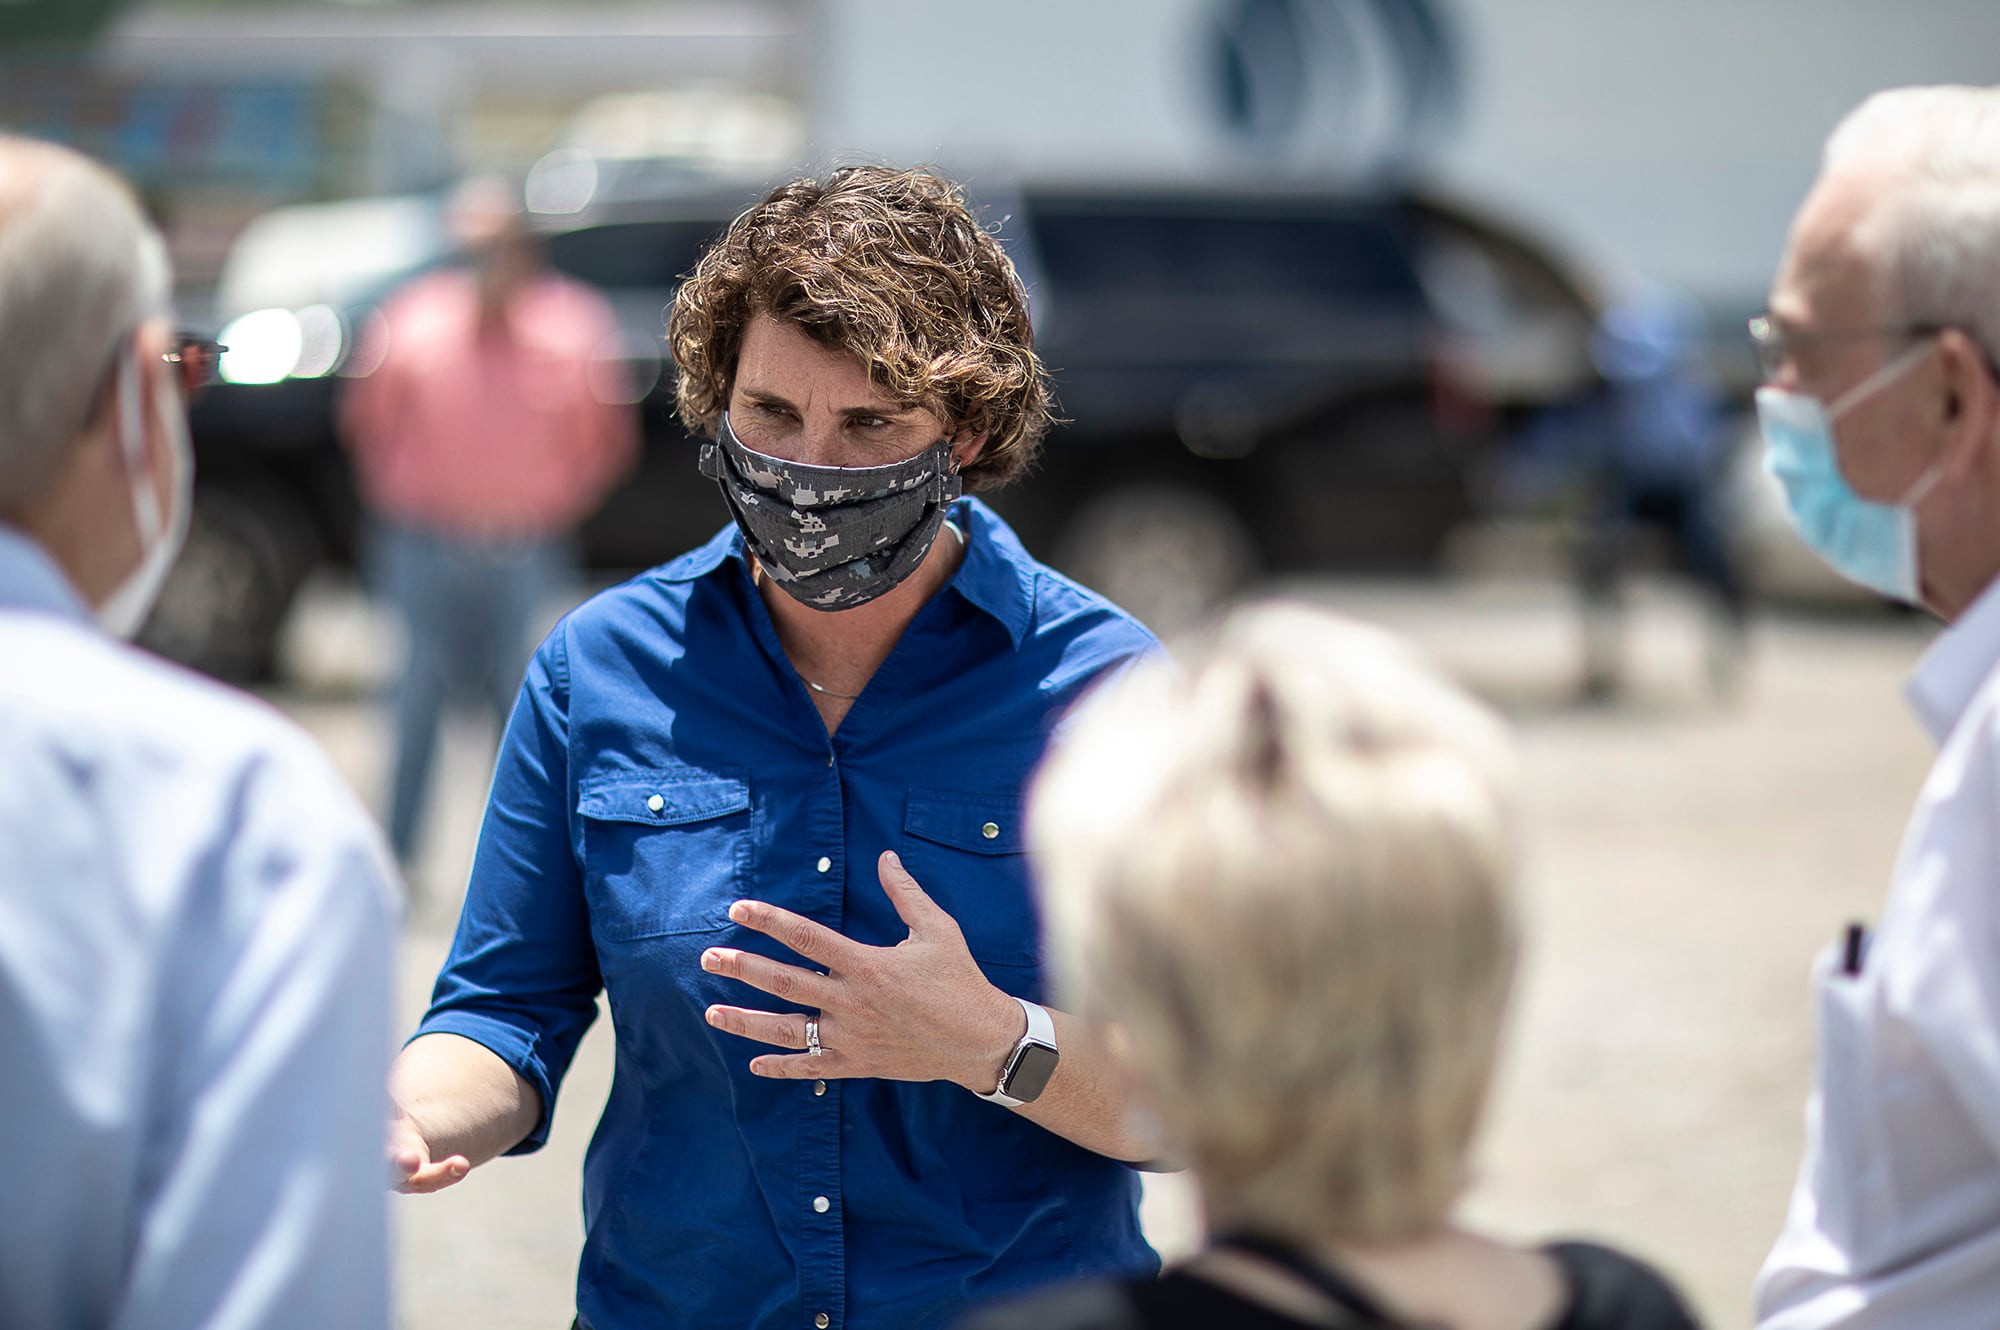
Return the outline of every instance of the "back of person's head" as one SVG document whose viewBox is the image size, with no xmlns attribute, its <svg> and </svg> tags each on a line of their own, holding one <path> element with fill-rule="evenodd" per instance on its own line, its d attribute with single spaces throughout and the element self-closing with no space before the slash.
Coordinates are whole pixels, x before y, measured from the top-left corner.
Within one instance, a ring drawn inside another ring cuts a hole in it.
<svg viewBox="0 0 2000 1330">
<path fill-rule="evenodd" d="M 1874 94 L 1848 114 L 1830 135 L 1823 150 L 1822 171 L 1867 171 L 1881 179 L 1880 200 L 1854 239 L 1877 265 L 1892 310 L 1910 324 L 1961 328 L 1985 351 L 1989 360 L 2000 364 L 2000 87 L 1937 86 L 1897 88 Z"/>
<path fill-rule="evenodd" d="M 106 409 L 117 355 L 143 321 L 167 314 L 171 276 L 163 245 L 126 186 L 107 170 L 70 150 L 37 141 L 0 134 L 0 518 L 18 513 L 39 498 L 61 469 L 69 446 Z"/>
<path fill-rule="evenodd" d="M 1514 860 L 1509 745 L 1498 721 L 1389 636 L 1308 607 L 1278 603 L 1241 611 L 1175 658 L 1151 661 L 1089 698 L 1060 741 L 1034 785 L 1029 829 L 1058 992 L 1088 1018 L 1116 1026 L 1166 1150 L 1197 1173 L 1212 1222 L 1306 1240 L 1396 1241 L 1443 1220 L 1464 1185 L 1467 1154 L 1489 1080 L 1517 948 L 1509 899 Z"/>
<path fill-rule="evenodd" d="M 932 171 L 851 165 L 782 186 L 734 221 L 679 289 L 668 323 L 668 340 L 678 371 L 678 410 L 688 429 L 713 435 L 727 404 L 744 332 L 754 316 L 767 315 L 791 323 L 822 344 L 848 352 L 867 367 L 871 383 L 897 402 L 933 409 L 954 429 L 986 434 L 985 446 L 963 473 L 968 490 L 991 489 L 1017 476 L 1031 460 L 1051 417 L 1046 373 L 1035 353 L 1025 289 L 997 239 L 977 222 L 956 185 Z"/>
</svg>

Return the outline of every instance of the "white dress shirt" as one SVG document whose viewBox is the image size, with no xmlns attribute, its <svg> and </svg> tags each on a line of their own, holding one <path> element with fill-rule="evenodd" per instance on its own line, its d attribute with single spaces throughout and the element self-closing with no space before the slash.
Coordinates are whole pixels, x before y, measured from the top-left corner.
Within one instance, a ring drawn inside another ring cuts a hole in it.
<svg viewBox="0 0 2000 1330">
<path fill-rule="evenodd" d="M 385 1326 L 389 1319 L 384 1155 L 394 879 L 374 828 L 310 741 L 270 709 L 108 638 L 39 547 L 0 526 L 0 1326 L 23 1330 Z"/>
<path fill-rule="evenodd" d="M 1940 748 L 1905 833 L 1882 921 L 1865 949 L 1858 975 L 1846 972 L 1838 943 L 1820 956 L 1815 975 L 1820 1047 L 1803 1164 L 1782 1234 L 1758 1278 L 1754 1298 L 1763 1330 L 1983 1327 L 2000 1325 L 2000 667 L 2000 584 L 1990 587 L 1931 647 L 1905 689 L 1911 706 Z"/>
</svg>

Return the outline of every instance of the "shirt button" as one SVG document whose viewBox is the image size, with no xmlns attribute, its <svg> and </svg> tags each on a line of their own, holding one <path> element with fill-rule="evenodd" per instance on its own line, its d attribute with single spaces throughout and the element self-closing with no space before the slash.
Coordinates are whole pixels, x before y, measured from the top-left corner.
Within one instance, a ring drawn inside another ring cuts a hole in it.
<svg viewBox="0 0 2000 1330">
<path fill-rule="evenodd" d="M 992 840 L 997 838 L 1000 833 L 1000 828 L 995 822 L 987 822 L 981 828 L 981 834 L 985 839 Z"/>
<path fill-rule="evenodd" d="M 816 868 L 819 873 L 824 874 L 830 870 L 832 862 L 830 858 L 823 856 L 817 860 Z"/>
<path fill-rule="evenodd" d="M 658 813 L 664 808 L 664 800 L 662 796 L 656 793 L 649 798 L 646 805 L 651 812 Z"/>
<path fill-rule="evenodd" d="M 816 1097 L 825 1095 L 827 1088 L 825 1080 L 815 1080 L 813 1088 L 813 1092 Z"/>
<path fill-rule="evenodd" d="M 824 1196 L 817 1196 L 813 1202 L 813 1209 L 818 1213 L 825 1214 L 830 1208 L 830 1201 L 828 1197 Z"/>
<path fill-rule="evenodd" d="M 815 1315 L 813 1323 L 817 1330 L 826 1330 L 830 1323 L 830 1316 L 826 1313 L 822 1312 Z"/>
</svg>

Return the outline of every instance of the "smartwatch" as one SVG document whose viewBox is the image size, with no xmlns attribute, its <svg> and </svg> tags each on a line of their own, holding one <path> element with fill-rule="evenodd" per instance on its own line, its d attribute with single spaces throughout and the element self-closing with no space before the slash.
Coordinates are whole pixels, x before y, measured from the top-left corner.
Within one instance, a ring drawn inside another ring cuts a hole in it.
<svg viewBox="0 0 2000 1330">
<path fill-rule="evenodd" d="M 1059 1056 L 1053 1021 L 1046 1008 L 1016 997 L 1027 1018 L 1027 1030 L 1006 1060 L 995 1092 L 979 1095 L 984 1100 L 1012 1107 L 1033 1101 L 1043 1092 L 1057 1067 Z"/>
</svg>

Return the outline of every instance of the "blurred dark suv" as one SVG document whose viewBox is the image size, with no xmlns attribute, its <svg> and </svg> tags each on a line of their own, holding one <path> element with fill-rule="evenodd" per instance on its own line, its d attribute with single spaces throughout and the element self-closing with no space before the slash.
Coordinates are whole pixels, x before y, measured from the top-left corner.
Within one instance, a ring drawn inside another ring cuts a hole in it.
<svg viewBox="0 0 2000 1330">
<path fill-rule="evenodd" d="M 1468 210 L 1406 191 L 1373 194 L 1031 187 L 981 191 L 977 201 L 1022 270 L 1063 416 L 1031 475 L 991 499 L 1038 554 L 1162 627 L 1176 626 L 1258 575 L 1318 569 L 1414 569 L 1434 561 L 1452 530 L 1475 513 L 1486 454 L 1516 413 L 1573 392 L 1589 373 L 1590 299 L 1536 243 Z M 275 638 L 301 584 L 319 565 L 354 561 L 362 515 L 334 425 L 334 405 L 352 346 L 375 304 L 415 270 L 443 260 L 441 245 L 329 302 L 259 314 L 247 332 L 285 342 L 275 360 L 260 347 L 238 349 L 256 382 L 223 382 L 197 405 L 192 418 L 198 461 L 196 517 L 189 548 L 144 639 L 159 650 L 223 677 L 256 678 L 270 669 Z M 695 444 L 675 422 L 660 340 L 663 312 L 700 250 L 757 191 L 674 184 L 603 192 L 572 214 L 541 217 L 554 267 L 602 289 L 613 304 L 646 438 L 639 471 L 582 530 L 582 557 L 595 570 L 643 569 L 701 541 L 727 518 L 719 498 L 694 469 Z"/>
</svg>

